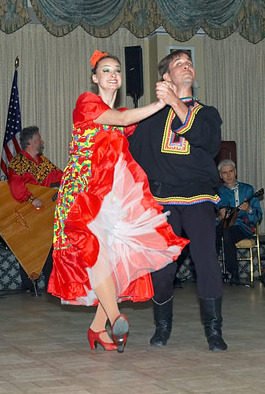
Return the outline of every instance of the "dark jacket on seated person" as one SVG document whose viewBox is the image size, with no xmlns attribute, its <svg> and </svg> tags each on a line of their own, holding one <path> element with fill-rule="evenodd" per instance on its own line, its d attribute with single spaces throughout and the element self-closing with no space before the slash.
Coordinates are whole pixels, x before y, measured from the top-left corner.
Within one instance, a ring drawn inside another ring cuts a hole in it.
<svg viewBox="0 0 265 394">
<path fill-rule="evenodd" d="M 228 187 L 224 185 L 220 187 L 218 193 L 221 199 L 220 203 L 218 205 L 218 209 L 225 207 L 234 208 L 243 203 L 245 199 L 248 200 L 251 208 L 250 212 L 245 211 L 241 210 L 237 210 L 236 214 L 236 218 L 233 224 L 234 226 L 238 226 L 244 234 L 246 238 L 252 238 L 253 234 L 255 230 L 256 223 L 261 221 L 262 217 L 262 211 L 259 200 L 257 197 L 252 198 L 255 192 L 253 187 L 247 183 L 237 182 L 232 188 L 228 188 Z M 238 189 L 239 201 L 238 205 L 236 202 L 236 190 Z"/>
</svg>

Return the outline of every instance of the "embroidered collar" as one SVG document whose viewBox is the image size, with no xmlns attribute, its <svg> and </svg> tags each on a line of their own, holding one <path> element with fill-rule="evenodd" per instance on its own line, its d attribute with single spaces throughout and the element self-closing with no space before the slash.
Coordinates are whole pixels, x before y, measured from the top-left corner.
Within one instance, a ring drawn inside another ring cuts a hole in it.
<svg viewBox="0 0 265 394">
<path fill-rule="evenodd" d="M 197 99 L 194 97 L 184 97 L 179 99 L 184 102 L 194 101 Z"/>
<path fill-rule="evenodd" d="M 37 164 L 38 166 L 42 161 L 41 155 L 38 154 L 37 156 L 37 160 L 34 160 L 34 159 L 27 151 L 23 150 L 20 152 L 29 160 Z"/>
</svg>

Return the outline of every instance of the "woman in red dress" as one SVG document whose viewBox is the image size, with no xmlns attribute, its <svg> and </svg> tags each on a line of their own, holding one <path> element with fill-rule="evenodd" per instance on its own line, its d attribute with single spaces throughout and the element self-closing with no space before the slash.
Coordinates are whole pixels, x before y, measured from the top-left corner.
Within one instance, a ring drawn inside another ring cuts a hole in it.
<svg viewBox="0 0 265 394">
<path fill-rule="evenodd" d="M 150 271 L 161 269 L 177 258 L 188 241 L 176 236 L 167 221 L 166 216 L 151 195 L 145 173 L 133 159 L 128 149 L 127 135 L 133 132 L 135 126 L 129 126 L 151 115 L 164 107 L 165 103 L 160 100 L 141 108 L 115 110 L 114 105 L 117 93 L 122 82 L 120 61 L 114 56 L 96 51 L 91 58 L 93 82 L 98 85 L 98 95 L 88 92 L 81 94 L 77 101 L 73 114 L 73 130 L 69 162 L 64 172 L 59 191 L 55 216 L 53 268 L 49 283 L 48 291 L 60 298 L 62 303 L 82 305 L 98 305 L 96 313 L 88 331 L 88 339 L 92 349 L 99 343 L 107 350 L 123 351 L 126 342 L 129 325 L 127 317 L 119 313 L 118 302 L 123 300 L 142 301 L 150 299 L 153 295 Z M 106 330 L 106 324 L 109 319 L 111 326 L 111 337 Z M 159 98 L 159 84 L 156 94 Z"/>
</svg>

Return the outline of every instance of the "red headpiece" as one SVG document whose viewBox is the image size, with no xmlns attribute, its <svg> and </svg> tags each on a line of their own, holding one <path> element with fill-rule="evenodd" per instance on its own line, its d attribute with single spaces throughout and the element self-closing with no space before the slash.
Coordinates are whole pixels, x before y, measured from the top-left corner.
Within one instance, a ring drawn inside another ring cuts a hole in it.
<svg viewBox="0 0 265 394">
<path fill-rule="evenodd" d="M 108 53 L 104 53 L 97 50 L 95 50 L 91 58 L 90 57 L 90 62 L 93 68 L 94 68 L 100 59 L 105 56 L 109 54 Z"/>
</svg>

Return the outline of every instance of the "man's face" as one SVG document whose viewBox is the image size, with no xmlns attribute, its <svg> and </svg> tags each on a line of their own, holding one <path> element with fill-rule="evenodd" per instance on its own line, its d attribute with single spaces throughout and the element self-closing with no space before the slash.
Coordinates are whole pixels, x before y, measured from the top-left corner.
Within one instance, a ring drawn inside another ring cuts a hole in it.
<svg viewBox="0 0 265 394">
<path fill-rule="evenodd" d="M 193 85 L 195 78 L 195 70 L 194 70 L 192 62 L 186 54 L 180 54 L 179 56 L 174 58 L 169 65 L 169 72 L 164 74 L 163 76 L 164 80 L 170 82 L 177 87 L 183 86 L 187 86 L 191 87 Z"/>
<path fill-rule="evenodd" d="M 34 134 L 32 141 L 32 145 L 36 151 L 37 153 L 41 155 L 43 153 L 44 147 L 44 143 L 39 133 L 35 133 L 37 134 Z"/>
<path fill-rule="evenodd" d="M 236 169 L 231 165 L 227 166 L 225 166 L 220 169 L 220 176 L 224 183 L 227 187 L 231 187 L 235 185 L 236 181 Z"/>
</svg>

